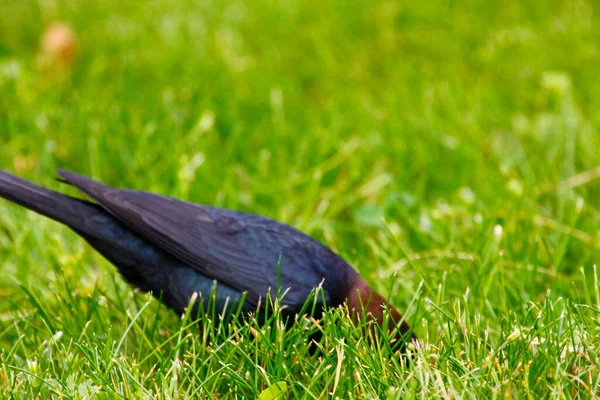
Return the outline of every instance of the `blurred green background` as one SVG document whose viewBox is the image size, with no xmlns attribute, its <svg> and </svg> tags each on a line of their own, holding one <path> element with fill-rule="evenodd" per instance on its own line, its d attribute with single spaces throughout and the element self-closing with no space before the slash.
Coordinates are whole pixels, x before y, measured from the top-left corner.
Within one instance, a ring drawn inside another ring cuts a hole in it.
<svg viewBox="0 0 600 400">
<path fill-rule="evenodd" d="M 465 297 L 465 306 L 498 338 L 506 335 L 506 320 L 528 322 L 531 303 L 566 297 L 591 306 L 585 293 L 596 290 L 592 267 L 600 256 L 600 134 L 600 27 L 596 3 L 584 0 L 535 2 L 435 1 L 431 2 L 327 0 L 318 4 L 300 1 L 58 1 L 0 1 L 0 167 L 41 184 L 74 193 L 53 180 L 55 167 L 87 173 L 112 185 L 149 190 L 193 201 L 266 215 L 291 224 L 331 246 L 362 272 L 369 282 L 403 309 L 417 296 L 435 299 L 442 309 L 453 310 L 450 299 Z M 73 288 L 89 294 L 98 286 L 114 297 L 113 284 L 124 287 L 114 270 L 65 228 L 2 202 L 0 206 L 0 296 L 11 301 L 0 301 L 4 330 L 0 343 L 8 349 L 16 342 L 14 308 L 29 298 L 16 282 L 20 282 L 50 306 L 58 301 L 48 288 L 55 288 L 59 269 Z M 445 329 L 445 317 L 432 310 L 424 315 L 409 311 L 418 334 L 435 340 Z M 68 27 L 66 56 L 41 39 L 49 27 L 60 22 Z"/>
</svg>

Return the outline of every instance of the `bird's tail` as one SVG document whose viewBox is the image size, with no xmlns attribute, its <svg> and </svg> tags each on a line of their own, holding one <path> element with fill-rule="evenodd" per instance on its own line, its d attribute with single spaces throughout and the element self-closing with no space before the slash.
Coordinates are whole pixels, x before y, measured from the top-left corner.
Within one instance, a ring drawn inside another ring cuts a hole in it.
<svg viewBox="0 0 600 400">
<path fill-rule="evenodd" d="M 0 197 L 20 205 L 52 219 L 74 228 L 80 226 L 82 219 L 96 211 L 97 206 L 86 201 L 81 200 L 47 189 L 35 184 L 17 177 L 4 171 L 0 170 Z"/>
</svg>

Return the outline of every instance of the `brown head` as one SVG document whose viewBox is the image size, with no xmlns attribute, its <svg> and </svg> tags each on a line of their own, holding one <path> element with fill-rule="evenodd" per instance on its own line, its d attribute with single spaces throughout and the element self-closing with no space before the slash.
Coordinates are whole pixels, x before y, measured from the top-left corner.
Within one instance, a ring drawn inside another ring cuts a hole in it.
<svg viewBox="0 0 600 400">
<path fill-rule="evenodd" d="M 416 337 L 408 324 L 404 321 L 402 316 L 398 310 L 392 306 L 378 293 L 373 290 L 362 277 L 358 276 L 354 283 L 350 288 L 347 295 L 347 305 L 356 324 L 360 321 L 362 315 L 371 319 L 379 325 L 382 329 L 386 329 L 390 331 L 391 344 L 395 350 L 404 351 L 406 345 L 409 341 L 416 340 Z M 371 334 L 376 334 L 376 328 L 370 323 Z M 387 327 L 385 317 L 386 309 L 390 311 L 387 319 Z"/>
</svg>

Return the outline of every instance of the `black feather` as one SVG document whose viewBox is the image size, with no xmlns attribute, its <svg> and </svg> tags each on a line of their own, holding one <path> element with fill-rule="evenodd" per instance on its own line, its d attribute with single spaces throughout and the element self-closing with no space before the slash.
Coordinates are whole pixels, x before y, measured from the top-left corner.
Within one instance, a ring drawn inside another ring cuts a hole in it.
<svg viewBox="0 0 600 400">
<path fill-rule="evenodd" d="M 115 189 L 83 176 L 71 172 L 58 170 L 59 174 L 69 183 L 88 195 L 107 211 L 139 236 L 203 274 L 241 292 L 247 292 L 246 301 L 255 306 L 268 294 L 286 293 L 281 302 L 295 311 L 300 309 L 313 289 L 323 282 L 324 301 L 334 305 L 339 302 L 337 294 L 351 283 L 356 274 L 342 259 L 320 243 L 297 230 L 271 219 L 250 214 L 194 204 L 147 192 Z M 281 279 L 277 288 L 278 267 Z"/>
<path fill-rule="evenodd" d="M 286 313 L 292 315 L 300 311 L 310 294 L 317 286 L 322 285 L 322 297 L 317 298 L 317 304 L 337 305 L 341 303 L 358 275 L 345 261 L 318 242 L 297 230 L 273 220 L 255 215 L 194 204 L 147 192 L 116 189 L 72 172 L 60 171 L 61 180 L 76 187 L 93 199 L 97 204 L 74 198 L 43 188 L 0 170 L 0 196 L 68 225 L 115 265 L 128 282 L 145 291 L 151 292 L 176 311 L 182 313 L 194 292 L 199 292 L 206 303 L 210 297 L 214 282 L 217 282 L 216 302 L 218 307 L 241 300 L 245 294 L 244 312 L 251 312 L 269 296 L 283 293 L 282 303 Z"/>
</svg>

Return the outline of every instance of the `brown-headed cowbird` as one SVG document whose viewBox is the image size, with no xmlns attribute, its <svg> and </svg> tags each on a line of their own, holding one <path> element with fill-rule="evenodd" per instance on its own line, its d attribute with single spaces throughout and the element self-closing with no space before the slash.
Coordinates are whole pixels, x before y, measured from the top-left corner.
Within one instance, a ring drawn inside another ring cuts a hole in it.
<svg viewBox="0 0 600 400">
<path fill-rule="evenodd" d="M 321 285 L 314 300 L 317 307 L 309 307 L 320 316 L 325 305 L 333 307 L 346 303 L 356 321 L 361 314 L 391 333 L 396 348 L 402 349 L 407 341 L 415 337 L 399 312 L 369 286 L 363 278 L 339 256 L 322 244 L 290 226 L 261 216 L 185 202 L 149 192 L 113 188 L 76 173 L 58 170 L 63 181 L 76 187 L 91 198 L 95 203 L 71 197 L 44 188 L 0 170 L 0 196 L 69 226 L 107 259 L 116 266 L 126 281 L 145 292 L 150 292 L 179 314 L 183 314 L 195 292 L 200 295 L 196 306 L 212 304 L 218 312 L 226 313 L 237 305 L 243 316 L 256 311 L 260 318 L 267 296 L 281 295 L 282 313 L 290 320 L 302 310 L 309 297 Z M 383 318 L 387 307 L 390 318 Z"/>
</svg>

